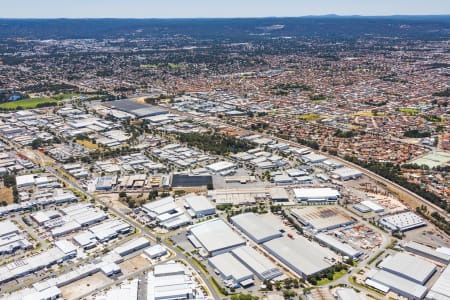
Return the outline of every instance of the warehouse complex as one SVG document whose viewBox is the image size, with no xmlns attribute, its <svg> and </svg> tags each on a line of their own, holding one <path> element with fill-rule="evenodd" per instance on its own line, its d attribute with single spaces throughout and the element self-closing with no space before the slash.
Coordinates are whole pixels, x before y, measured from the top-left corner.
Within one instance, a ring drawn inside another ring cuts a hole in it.
<svg viewBox="0 0 450 300">
<path fill-rule="evenodd" d="M 424 260 L 407 254 L 401 253 L 397 253 L 397 254 L 390 256 L 384 260 L 379 264 L 379 268 L 410 280 L 422 285 L 426 283 L 436 271 L 436 267 L 435 265 Z"/>
<path fill-rule="evenodd" d="M 238 228 L 255 242 L 260 244 L 278 237 L 281 237 L 282 235 L 280 231 L 281 227 L 281 222 L 278 222 L 274 219 L 273 221 L 265 216 L 257 215 L 253 213 L 244 213 L 232 217 L 230 222 Z"/>
<path fill-rule="evenodd" d="M 414 213 L 410 211 L 392 215 L 380 217 L 379 223 L 386 228 L 393 231 L 397 230 L 402 232 L 417 228 L 417 227 L 426 226 L 425 221 L 420 217 Z"/>
<path fill-rule="evenodd" d="M 348 244 L 342 242 L 338 240 L 331 236 L 324 233 L 320 233 L 316 235 L 315 234 L 315 239 L 321 243 L 325 244 L 326 246 L 339 253 L 345 256 L 352 257 L 350 258 L 356 259 L 362 255 L 363 253 L 362 251 L 354 249 L 353 247 Z"/>
<path fill-rule="evenodd" d="M 250 269 L 259 279 L 264 280 L 271 280 L 278 277 L 283 275 L 280 269 L 272 262 L 267 258 L 257 251 L 252 248 L 248 246 L 245 246 L 233 249 L 231 252 L 239 261 Z"/>
<path fill-rule="evenodd" d="M 214 219 L 206 222 L 193 225 L 189 227 L 189 240 L 195 245 L 202 248 L 207 256 L 213 256 L 227 252 L 237 247 L 245 245 L 245 240 L 242 238 L 235 232 L 221 219 Z"/>
<path fill-rule="evenodd" d="M 301 236 L 299 236 L 294 239 L 290 239 L 285 237 L 274 239 L 263 244 L 263 247 L 272 255 L 278 259 L 301 277 L 308 277 L 326 270 L 332 266 L 336 260 L 336 255 L 331 251 L 316 244 Z"/>
<path fill-rule="evenodd" d="M 294 197 L 297 202 L 312 203 L 325 203 L 336 202 L 340 196 L 340 192 L 335 189 L 331 188 L 299 188 L 297 189 L 293 189 Z"/>
<path fill-rule="evenodd" d="M 338 208 L 330 206 L 308 206 L 301 208 L 295 208 L 291 210 L 291 214 L 301 223 L 306 226 L 318 231 L 322 231 L 329 230 L 353 224 L 355 221 L 346 215 L 341 212 Z"/>
<path fill-rule="evenodd" d="M 232 281 L 234 284 L 246 286 L 253 284 L 253 273 L 235 257 L 231 253 L 227 252 L 222 254 L 217 255 L 209 259 L 208 262 L 211 266 L 219 272 L 224 280 Z"/>
</svg>

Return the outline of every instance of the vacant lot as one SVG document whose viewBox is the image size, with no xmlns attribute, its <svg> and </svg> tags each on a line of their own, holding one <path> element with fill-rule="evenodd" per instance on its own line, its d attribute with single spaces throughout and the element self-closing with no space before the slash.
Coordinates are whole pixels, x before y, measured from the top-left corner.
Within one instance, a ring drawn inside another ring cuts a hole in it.
<svg viewBox="0 0 450 300">
<path fill-rule="evenodd" d="M 105 285 L 113 282 L 113 280 L 107 277 L 101 272 L 98 272 L 93 275 L 86 277 L 61 288 L 62 296 L 63 294 L 64 299 L 75 299 L 81 296 L 91 292 Z"/>
<path fill-rule="evenodd" d="M 120 264 L 120 267 L 124 275 L 128 275 L 139 270 L 144 269 L 150 266 L 150 262 L 142 255 L 140 255 L 125 261 Z"/>
<path fill-rule="evenodd" d="M 13 202 L 13 198 L 12 189 L 10 188 L 2 187 L 4 188 L 0 188 L 0 200 L 1 202 L 6 201 L 7 204 L 12 204 Z"/>
</svg>

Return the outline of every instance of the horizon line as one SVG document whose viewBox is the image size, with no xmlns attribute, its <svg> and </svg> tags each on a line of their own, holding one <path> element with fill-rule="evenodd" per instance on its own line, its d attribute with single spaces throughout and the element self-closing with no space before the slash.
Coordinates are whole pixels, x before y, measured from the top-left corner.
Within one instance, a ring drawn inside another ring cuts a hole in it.
<svg viewBox="0 0 450 300">
<path fill-rule="evenodd" d="M 366 18 L 387 17 L 450 17 L 450 12 L 445 14 L 401 14 L 379 15 L 365 15 L 353 14 L 349 15 L 331 14 L 306 15 L 292 16 L 267 16 L 231 17 L 1 17 L 0 15 L 0 20 L 103 20 L 107 19 L 120 20 L 187 20 L 206 19 L 204 20 L 213 19 L 275 19 L 300 18 L 323 17 L 335 18 L 356 17 Z"/>
</svg>

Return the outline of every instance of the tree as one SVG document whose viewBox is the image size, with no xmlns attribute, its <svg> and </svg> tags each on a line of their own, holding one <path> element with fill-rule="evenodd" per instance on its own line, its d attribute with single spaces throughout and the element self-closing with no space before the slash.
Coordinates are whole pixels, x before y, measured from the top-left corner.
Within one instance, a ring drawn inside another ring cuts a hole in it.
<svg viewBox="0 0 450 300">
<path fill-rule="evenodd" d="M 41 138 L 37 138 L 33 140 L 31 144 L 32 149 L 37 149 L 41 147 L 43 143 L 43 140 Z"/>
</svg>

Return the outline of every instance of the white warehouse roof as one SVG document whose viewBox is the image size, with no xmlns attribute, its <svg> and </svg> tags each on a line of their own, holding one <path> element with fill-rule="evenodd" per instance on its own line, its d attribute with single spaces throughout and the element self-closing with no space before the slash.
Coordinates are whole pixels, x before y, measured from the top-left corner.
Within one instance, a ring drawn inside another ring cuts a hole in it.
<svg viewBox="0 0 450 300">
<path fill-rule="evenodd" d="M 388 286 L 392 290 L 397 293 L 403 296 L 413 299 L 422 299 L 425 294 L 427 290 L 424 286 L 409 280 L 386 271 L 381 270 L 375 273 L 370 279 L 383 285 Z"/>
<path fill-rule="evenodd" d="M 312 200 L 333 199 L 337 199 L 340 195 L 339 191 L 335 189 L 329 188 L 301 188 L 297 189 L 293 190 L 296 200 Z"/>
<path fill-rule="evenodd" d="M 245 266 L 233 256 L 228 252 L 216 256 L 209 259 L 209 262 L 211 266 L 219 271 L 224 279 L 227 280 L 233 279 L 237 283 L 249 279 L 253 279 L 253 273 Z"/>
<path fill-rule="evenodd" d="M 446 267 L 446 269 L 444 270 L 439 278 L 430 289 L 429 293 L 427 294 L 426 299 L 443 300 L 450 300 L 450 267 Z"/>
<path fill-rule="evenodd" d="M 252 248 L 248 246 L 243 246 L 232 250 L 231 253 L 240 261 L 258 276 L 262 280 L 270 280 L 279 276 L 283 275 L 282 271 L 271 261 L 266 257 Z"/>
<path fill-rule="evenodd" d="M 271 220 L 269 216 L 257 215 L 254 213 L 250 212 L 248 213 L 241 214 L 231 217 L 231 223 L 233 224 L 254 241 L 259 244 L 272 239 L 282 236 L 281 232 L 278 230 L 282 228 L 282 224 L 275 221 L 275 219 Z"/>
<path fill-rule="evenodd" d="M 397 253 L 397 254 L 390 256 L 384 260 L 382 262 L 379 266 L 379 268 L 390 272 L 413 281 L 423 285 L 432 275 L 436 270 L 436 266 L 418 257 L 403 253 Z"/>
<path fill-rule="evenodd" d="M 310 241 L 302 236 L 295 236 L 295 239 L 291 239 L 286 237 L 278 238 L 267 242 L 263 244 L 265 249 L 266 249 L 283 263 L 301 276 L 310 276 L 329 268 L 333 265 L 326 258 L 336 258 L 336 255 L 328 249 L 324 248 L 317 244 Z"/>
<path fill-rule="evenodd" d="M 209 252 L 209 254 L 213 256 L 220 253 L 242 245 L 245 245 L 245 241 L 235 232 L 221 219 L 214 219 L 209 221 L 200 223 L 190 226 L 189 230 L 192 234 L 200 243 L 205 250 Z"/>
</svg>

